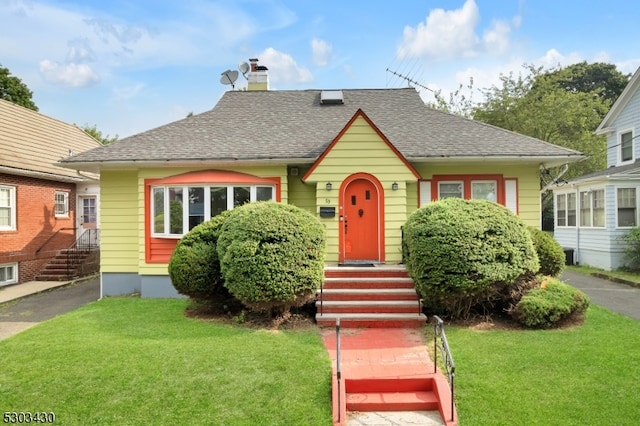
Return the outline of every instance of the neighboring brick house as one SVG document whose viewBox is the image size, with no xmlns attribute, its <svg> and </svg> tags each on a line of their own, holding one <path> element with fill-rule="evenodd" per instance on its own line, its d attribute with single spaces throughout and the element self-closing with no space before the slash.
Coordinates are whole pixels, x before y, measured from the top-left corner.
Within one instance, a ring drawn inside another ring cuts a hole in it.
<svg viewBox="0 0 640 426">
<path fill-rule="evenodd" d="M 100 146 L 100 143 L 76 126 L 68 124 L 0 99 L 0 286 L 20 283 L 36 279 L 47 264 L 60 250 L 69 247 L 85 229 L 98 229 L 99 180 L 97 175 L 73 171 L 57 166 L 56 162 L 71 155 Z M 79 205 L 81 212 L 77 213 Z"/>
</svg>

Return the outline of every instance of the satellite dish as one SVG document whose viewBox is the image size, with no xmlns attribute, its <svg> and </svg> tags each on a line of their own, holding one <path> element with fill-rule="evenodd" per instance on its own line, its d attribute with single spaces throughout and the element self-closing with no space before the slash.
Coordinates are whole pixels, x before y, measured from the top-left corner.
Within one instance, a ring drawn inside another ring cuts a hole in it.
<svg viewBox="0 0 640 426">
<path fill-rule="evenodd" d="M 239 69 L 245 77 L 246 79 L 246 74 L 249 72 L 250 68 L 250 67 L 249 63 L 245 62 L 241 62 L 238 66 Z"/>
<path fill-rule="evenodd" d="M 227 70 L 222 73 L 221 74 L 220 82 L 223 84 L 232 86 L 232 88 L 236 88 L 234 84 L 237 79 L 239 74 L 238 71 L 233 70 Z"/>
</svg>

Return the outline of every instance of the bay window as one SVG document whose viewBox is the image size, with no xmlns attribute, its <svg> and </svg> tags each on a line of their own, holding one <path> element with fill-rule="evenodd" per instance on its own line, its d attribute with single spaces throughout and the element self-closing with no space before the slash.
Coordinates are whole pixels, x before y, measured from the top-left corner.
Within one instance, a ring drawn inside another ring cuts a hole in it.
<svg viewBox="0 0 640 426">
<path fill-rule="evenodd" d="M 180 185 L 162 186 L 151 187 L 152 209 L 151 216 L 153 221 L 151 234 L 155 237 L 180 237 L 199 224 L 212 218 L 226 210 L 251 202 L 264 201 L 275 199 L 275 187 L 268 185 L 228 185 L 215 184 L 211 185 L 194 185 L 184 186 Z"/>
</svg>

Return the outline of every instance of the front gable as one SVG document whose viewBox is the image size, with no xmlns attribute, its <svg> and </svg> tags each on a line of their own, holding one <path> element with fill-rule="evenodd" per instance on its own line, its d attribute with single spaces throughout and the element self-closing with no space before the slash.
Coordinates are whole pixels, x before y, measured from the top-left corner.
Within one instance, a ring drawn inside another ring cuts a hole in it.
<svg viewBox="0 0 640 426">
<path fill-rule="evenodd" d="M 324 151 L 309 170 L 301 179 L 305 182 L 315 182 L 337 180 L 354 173 L 367 172 L 376 175 L 393 175 L 394 181 L 414 182 L 420 179 L 420 175 L 415 169 L 402 155 L 361 109 L 359 109 Z"/>
</svg>

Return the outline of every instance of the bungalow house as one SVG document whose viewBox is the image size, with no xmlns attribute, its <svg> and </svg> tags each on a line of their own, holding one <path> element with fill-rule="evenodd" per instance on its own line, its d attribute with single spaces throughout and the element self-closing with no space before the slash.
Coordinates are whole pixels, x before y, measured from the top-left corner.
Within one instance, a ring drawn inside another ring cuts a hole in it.
<svg viewBox="0 0 640 426">
<path fill-rule="evenodd" d="M 98 147 L 100 143 L 76 126 L 68 124 L 6 101 L 0 101 L 0 286 L 22 283 L 36 279 L 51 279 L 45 273 L 47 266 L 60 251 L 69 247 L 89 228 L 94 240 L 99 224 L 99 176 L 68 169 L 60 166 L 57 162 L 70 155 Z"/>
<path fill-rule="evenodd" d="M 607 168 L 554 187 L 555 224 L 554 238 L 564 247 L 573 252 L 573 256 L 570 261 L 607 270 L 617 269 L 624 266 L 625 242 L 620 238 L 639 224 L 638 209 L 640 178 L 640 71 L 639 68 L 596 130 L 596 134 L 605 135 L 607 140 Z"/>
<path fill-rule="evenodd" d="M 140 292 L 143 297 L 172 297 L 176 295 L 167 273 L 167 264 L 178 239 L 197 224 L 221 212 L 247 202 L 270 200 L 293 204 L 314 213 L 326 227 L 328 234 L 327 261 L 331 263 L 401 263 L 402 227 L 409 215 L 423 204 L 446 197 L 490 199 L 513 210 L 529 225 L 540 227 L 539 170 L 582 158 L 580 153 L 496 127 L 428 108 L 413 88 L 381 89 L 268 91 L 268 69 L 253 62 L 246 91 L 227 91 L 212 110 L 120 140 L 112 144 L 64 159 L 60 165 L 86 172 L 101 173 L 102 197 L 101 279 L 103 296 Z"/>
</svg>

